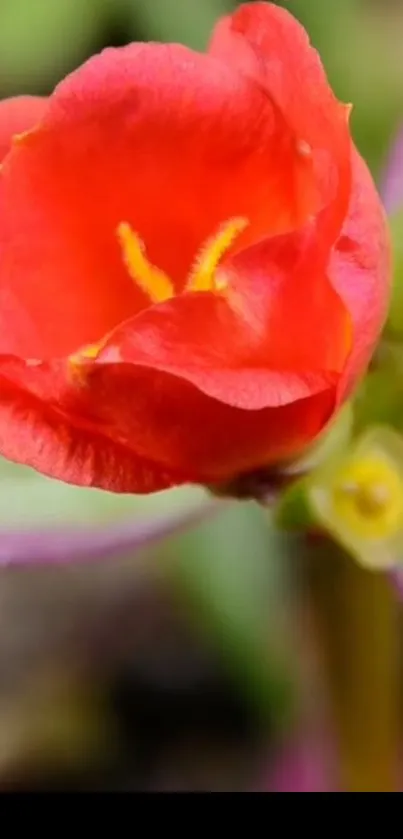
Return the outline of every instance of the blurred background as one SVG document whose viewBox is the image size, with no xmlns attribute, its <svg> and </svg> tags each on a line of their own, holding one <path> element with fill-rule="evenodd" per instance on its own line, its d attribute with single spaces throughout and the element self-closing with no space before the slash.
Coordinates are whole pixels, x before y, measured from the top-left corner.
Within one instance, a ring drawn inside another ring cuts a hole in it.
<svg viewBox="0 0 403 839">
<path fill-rule="evenodd" d="M 315 665 L 307 618 L 298 585 L 298 564 L 290 541 L 271 529 L 269 516 L 252 504 L 230 504 L 205 522 L 152 548 L 107 563 L 24 570 L 10 567 L 0 570 L 0 789 L 207 790 L 265 790 L 273 787 L 272 768 L 279 750 L 318 720 L 319 697 L 311 695 Z M 231 0 L 0 0 L 0 98 L 20 93 L 48 94 L 63 76 L 103 47 L 138 40 L 180 41 L 196 49 L 204 49 L 216 18 L 238 6 Z M 284 5 L 302 21 L 320 52 L 338 98 L 354 104 L 352 124 L 356 142 L 379 180 L 390 143 L 403 116 L 403 1 L 394 0 L 285 0 Z M 0 462 L 0 527 L 28 533 L 31 527 L 90 525 L 94 528 L 195 506 L 206 497 L 200 489 L 174 491 L 140 499 L 72 488 L 46 479 L 27 469 Z"/>
</svg>

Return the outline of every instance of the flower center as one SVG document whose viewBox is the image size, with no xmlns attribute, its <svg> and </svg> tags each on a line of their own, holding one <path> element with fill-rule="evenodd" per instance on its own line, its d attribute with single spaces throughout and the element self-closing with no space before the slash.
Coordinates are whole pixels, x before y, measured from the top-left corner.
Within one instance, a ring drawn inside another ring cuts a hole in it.
<svg viewBox="0 0 403 839">
<path fill-rule="evenodd" d="M 248 219 L 240 217 L 235 217 L 225 222 L 219 229 L 214 236 L 204 243 L 188 276 L 184 291 L 189 292 L 219 292 L 226 287 L 225 277 L 219 272 L 220 262 L 238 236 L 244 231 L 248 224 Z M 152 303 L 160 303 L 175 296 L 175 290 L 171 278 L 162 270 L 154 265 L 148 260 L 144 244 L 139 236 L 126 222 L 122 222 L 117 229 L 117 234 L 121 247 L 124 261 L 131 278 L 149 298 Z"/>
<path fill-rule="evenodd" d="M 228 282 L 222 271 L 220 274 L 220 262 L 235 240 L 249 224 L 246 218 L 234 217 L 223 224 L 214 236 L 203 245 L 187 278 L 184 289 L 185 292 L 219 292 L 225 290 Z M 117 235 L 121 246 L 123 258 L 129 274 L 132 279 L 150 299 L 151 303 L 160 303 L 175 296 L 175 289 L 171 278 L 162 270 L 151 263 L 148 259 L 143 241 L 127 222 L 122 222 L 117 229 Z M 82 368 L 83 362 L 96 359 L 107 337 L 81 348 L 78 352 L 72 354 L 69 359 L 70 370 L 77 382 L 85 383 L 86 375 Z"/>
<path fill-rule="evenodd" d="M 394 532 L 401 518 L 403 506 L 402 486 L 398 474 L 386 462 L 374 457 L 368 457 L 351 465 L 340 477 L 335 488 L 334 502 L 337 511 L 356 533 L 360 533 L 363 537 L 384 538 Z"/>
</svg>

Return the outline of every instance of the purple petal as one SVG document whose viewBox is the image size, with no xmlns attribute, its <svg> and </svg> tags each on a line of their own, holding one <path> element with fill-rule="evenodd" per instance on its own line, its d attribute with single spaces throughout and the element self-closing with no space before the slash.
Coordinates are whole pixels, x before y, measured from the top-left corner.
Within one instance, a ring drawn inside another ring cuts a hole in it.
<svg viewBox="0 0 403 839">
<path fill-rule="evenodd" d="M 400 129 L 391 148 L 381 183 L 381 193 L 387 212 L 391 214 L 403 207 L 403 129 Z"/>
<path fill-rule="evenodd" d="M 281 748 L 269 769 L 264 780 L 263 785 L 265 791 L 274 792 L 336 792 L 334 760 L 327 740 L 311 732 L 296 732 L 294 737 L 289 739 Z"/>
<path fill-rule="evenodd" d="M 128 555 L 151 546 L 190 527 L 201 523 L 213 514 L 222 510 L 226 503 L 214 501 L 205 503 L 193 509 L 137 521 L 128 521 L 106 527 L 77 528 L 72 530 L 66 527 L 24 531 L 0 531 L 0 567 L 43 565 L 58 565 L 106 560 Z"/>
<path fill-rule="evenodd" d="M 403 600 L 403 569 L 398 570 L 394 570 L 390 573 L 390 577 L 393 587 L 394 585 L 395 592 L 399 600 Z"/>
</svg>

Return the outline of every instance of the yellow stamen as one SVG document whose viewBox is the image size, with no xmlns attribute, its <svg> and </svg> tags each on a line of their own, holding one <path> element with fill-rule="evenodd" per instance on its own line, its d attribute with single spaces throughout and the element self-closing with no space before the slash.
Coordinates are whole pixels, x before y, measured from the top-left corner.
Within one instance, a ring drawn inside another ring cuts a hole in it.
<svg viewBox="0 0 403 839">
<path fill-rule="evenodd" d="M 150 263 L 146 257 L 144 245 L 141 239 L 131 228 L 129 224 L 122 222 L 117 229 L 117 233 L 123 253 L 124 260 L 128 271 L 132 279 L 149 297 L 153 303 L 158 303 L 170 298 L 174 295 L 174 289 L 170 278 L 161 270 Z"/>
<path fill-rule="evenodd" d="M 86 345 L 76 352 L 69 356 L 68 361 L 68 366 L 70 375 L 75 383 L 82 385 L 87 384 L 88 372 L 88 366 L 86 362 L 97 359 L 98 356 L 106 342 L 108 335 L 96 343 Z"/>
<path fill-rule="evenodd" d="M 90 344 L 83 346 L 80 350 L 69 357 L 69 361 L 74 365 L 78 364 L 79 365 L 83 363 L 88 360 L 95 360 L 104 346 L 106 339 L 106 335 L 105 338 L 96 343 Z"/>
<path fill-rule="evenodd" d="M 227 278 L 219 270 L 220 260 L 236 239 L 250 223 L 246 218 L 234 217 L 222 225 L 216 234 L 202 248 L 184 289 L 189 292 L 219 292 L 227 287 Z M 144 244 L 138 235 L 127 222 L 121 222 L 115 231 L 122 249 L 123 258 L 129 274 L 132 279 L 148 296 L 152 303 L 160 303 L 175 296 L 175 291 L 172 281 L 164 271 L 151 264 L 147 258 Z M 70 373 L 75 382 L 82 384 L 86 383 L 90 366 L 87 362 L 96 359 L 110 337 L 106 334 L 100 341 L 83 346 L 68 357 L 68 365 Z"/>
<path fill-rule="evenodd" d="M 222 258 L 231 246 L 236 238 L 241 234 L 248 225 L 248 221 L 246 218 L 238 217 L 229 220 L 221 227 L 217 234 L 208 241 L 203 247 L 188 280 L 186 290 L 191 292 L 218 291 L 226 287 L 226 282 L 221 278 L 217 277 L 217 269 Z"/>
<path fill-rule="evenodd" d="M 333 501 L 335 512 L 354 533 L 364 539 L 372 538 L 376 539 L 386 538 L 396 530 L 402 518 L 403 510 L 403 489 L 400 477 L 397 471 L 385 461 L 372 455 L 356 461 L 344 468 L 334 488 Z"/>
<path fill-rule="evenodd" d="M 14 134 L 12 137 L 12 144 L 16 144 L 17 145 L 22 144 L 33 132 L 32 128 L 28 130 Z"/>
<path fill-rule="evenodd" d="M 102 348 L 102 343 L 100 342 L 95 344 L 89 345 L 84 348 L 80 354 L 82 358 L 91 360 L 95 360 Z"/>
</svg>

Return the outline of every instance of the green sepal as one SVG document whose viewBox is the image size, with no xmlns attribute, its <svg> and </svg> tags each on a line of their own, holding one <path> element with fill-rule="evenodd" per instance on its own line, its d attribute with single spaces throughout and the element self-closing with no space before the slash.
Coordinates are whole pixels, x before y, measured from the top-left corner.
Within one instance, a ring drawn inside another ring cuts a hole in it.
<svg viewBox="0 0 403 839">
<path fill-rule="evenodd" d="M 280 495 L 273 511 L 274 519 L 275 524 L 280 528 L 287 530 L 308 531 L 312 529 L 316 524 L 314 511 L 311 508 L 311 504 L 309 494 L 309 483 L 306 477 L 297 480 L 285 489 Z"/>
</svg>

